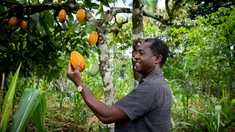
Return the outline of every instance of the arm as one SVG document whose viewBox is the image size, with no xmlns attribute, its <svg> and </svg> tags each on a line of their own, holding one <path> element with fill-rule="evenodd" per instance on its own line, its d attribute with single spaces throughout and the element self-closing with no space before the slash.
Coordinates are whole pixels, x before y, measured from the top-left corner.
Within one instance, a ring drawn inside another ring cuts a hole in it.
<svg viewBox="0 0 235 132">
<path fill-rule="evenodd" d="M 68 67 L 67 76 L 73 81 L 76 86 L 81 86 L 83 89 L 81 93 L 82 96 L 85 102 L 89 108 L 90 108 L 100 121 L 107 124 L 110 123 L 120 120 L 125 119 L 129 118 L 128 117 L 123 111 L 118 108 L 114 106 L 111 106 L 109 107 L 105 104 L 96 98 L 86 87 L 82 82 L 81 77 L 79 70 L 79 65 L 77 66 L 75 70 L 73 70 L 70 63 L 69 63 Z"/>
</svg>

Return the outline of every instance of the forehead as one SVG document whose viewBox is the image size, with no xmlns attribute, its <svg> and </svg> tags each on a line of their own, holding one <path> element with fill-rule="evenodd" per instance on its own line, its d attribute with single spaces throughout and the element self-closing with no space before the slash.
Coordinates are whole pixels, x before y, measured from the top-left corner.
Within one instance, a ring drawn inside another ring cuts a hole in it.
<svg viewBox="0 0 235 132">
<path fill-rule="evenodd" d="M 150 48 L 151 42 L 145 42 L 141 44 L 138 49 L 141 50 L 150 50 Z"/>
</svg>

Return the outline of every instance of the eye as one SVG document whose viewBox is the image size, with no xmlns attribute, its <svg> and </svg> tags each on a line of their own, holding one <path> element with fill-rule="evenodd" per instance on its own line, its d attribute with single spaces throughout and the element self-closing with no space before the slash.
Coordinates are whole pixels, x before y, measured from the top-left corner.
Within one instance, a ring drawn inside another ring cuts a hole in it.
<svg viewBox="0 0 235 132">
<path fill-rule="evenodd" d="M 142 55 L 145 53 L 141 51 L 140 50 L 139 54 Z"/>
</svg>

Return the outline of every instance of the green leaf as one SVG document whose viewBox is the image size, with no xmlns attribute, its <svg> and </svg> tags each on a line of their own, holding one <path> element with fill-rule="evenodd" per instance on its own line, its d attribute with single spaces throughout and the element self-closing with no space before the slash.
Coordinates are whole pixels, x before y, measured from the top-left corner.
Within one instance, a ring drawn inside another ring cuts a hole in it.
<svg viewBox="0 0 235 132">
<path fill-rule="evenodd" d="M 109 7 L 109 1 L 107 0 L 100 0 L 101 3 L 106 6 Z"/>
<path fill-rule="evenodd" d="M 43 4 L 50 3 L 52 1 L 48 0 L 43 0 Z"/>
<path fill-rule="evenodd" d="M 102 96 L 103 92 L 103 88 L 101 87 L 97 87 L 92 89 L 92 93 L 97 97 L 98 97 L 98 98 Z"/>
<path fill-rule="evenodd" d="M 39 0 L 32 0 L 32 4 L 38 4 L 39 2 Z"/>
<path fill-rule="evenodd" d="M 235 104 L 235 99 L 232 99 L 230 105 L 231 109 Z"/>
<path fill-rule="evenodd" d="M 26 4 L 28 2 L 25 0 L 20 0 L 18 1 L 22 4 Z"/>
<path fill-rule="evenodd" d="M 0 13 L 2 13 L 6 11 L 6 8 L 4 6 L 0 6 Z"/>
<path fill-rule="evenodd" d="M 5 40 L 7 38 L 7 34 L 2 30 L 0 30 L 0 38 L 1 40 Z"/>
<path fill-rule="evenodd" d="M 90 34 L 91 32 L 95 30 L 96 26 L 93 24 L 95 23 L 89 22 L 88 21 L 85 27 L 85 33 Z"/>
<path fill-rule="evenodd" d="M 34 115 L 36 119 L 34 119 L 37 129 L 42 130 L 43 130 L 42 126 L 42 122 L 41 120 L 42 118 L 38 117 L 41 115 L 37 115 L 40 111 L 37 109 L 42 109 L 43 112 L 41 113 L 45 113 L 45 102 L 41 102 L 45 96 L 45 92 L 43 91 L 37 90 L 39 89 L 26 88 L 21 99 L 18 111 L 17 111 L 13 117 L 13 120 L 10 132 L 20 132 L 25 131 L 25 129 L 27 125 L 32 114 L 34 113 Z M 38 107 L 39 103 L 41 105 L 42 103 L 43 107 Z"/>
<path fill-rule="evenodd" d="M 91 7 L 95 9 L 97 9 L 99 6 L 99 4 L 92 2 L 88 0 L 85 0 L 83 3 L 84 6 L 88 8 Z"/>
<path fill-rule="evenodd" d="M 216 120 L 215 118 L 217 125 L 216 123 L 217 127 L 217 132 L 218 132 L 220 123 L 220 118 L 221 106 L 220 105 L 216 105 L 215 108 L 215 116 Z"/>
<path fill-rule="evenodd" d="M 46 114 L 46 100 L 44 95 L 45 93 L 44 91 L 43 95 L 39 96 L 42 98 L 38 100 L 42 100 L 41 101 L 33 113 L 33 119 L 34 123 L 36 126 L 36 128 L 38 132 L 42 132 L 44 131 L 44 127 Z"/>
<path fill-rule="evenodd" d="M 75 29 L 79 24 L 80 23 L 75 23 L 77 24 L 72 25 L 68 31 L 66 32 L 65 37 L 67 37 L 70 33 L 74 31 Z"/>
<path fill-rule="evenodd" d="M 21 65 L 22 64 L 20 64 L 11 81 L 10 86 L 5 97 L 4 96 L 4 101 L 2 107 L 1 120 L 0 127 L 0 131 L 5 132 L 7 127 L 8 121 L 10 115 L 11 109 L 12 111 L 13 102 L 15 91 L 16 85 L 18 78 Z"/>
<path fill-rule="evenodd" d="M 51 70 L 48 76 L 47 81 L 49 82 L 53 80 L 51 79 L 53 79 L 56 75 L 57 77 L 60 72 L 60 70 L 56 69 L 51 69 Z"/>
<path fill-rule="evenodd" d="M 39 20 L 42 27 L 43 25 L 44 31 L 45 29 L 46 34 L 50 34 L 49 28 L 47 24 L 44 19 L 45 18 L 40 16 L 40 19 Z"/>
<path fill-rule="evenodd" d="M 29 20 L 30 26 L 32 29 L 35 25 L 36 27 L 36 29 L 39 30 L 41 29 L 41 26 L 39 20 L 39 13 L 34 13 L 36 14 L 31 15 Z"/>
<path fill-rule="evenodd" d="M 48 11 L 44 11 L 44 13 L 43 11 L 44 17 L 50 27 L 54 27 L 54 19 L 53 14 Z"/>
<path fill-rule="evenodd" d="M 2 51 L 7 50 L 7 48 L 1 45 L 0 46 L 0 50 Z"/>
<path fill-rule="evenodd" d="M 74 22 L 74 15 L 73 17 L 72 13 L 68 12 L 68 14 L 67 12 L 68 18 L 70 22 Z"/>
</svg>

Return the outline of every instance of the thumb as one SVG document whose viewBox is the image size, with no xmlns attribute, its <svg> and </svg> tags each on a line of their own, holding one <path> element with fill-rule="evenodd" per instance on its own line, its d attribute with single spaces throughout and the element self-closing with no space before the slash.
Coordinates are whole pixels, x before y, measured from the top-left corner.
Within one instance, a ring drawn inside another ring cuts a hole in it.
<svg viewBox="0 0 235 132">
<path fill-rule="evenodd" d="M 78 63 L 75 69 L 75 71 L 79 71 L 80 67 L 80 63 Z"/>
</svg>

